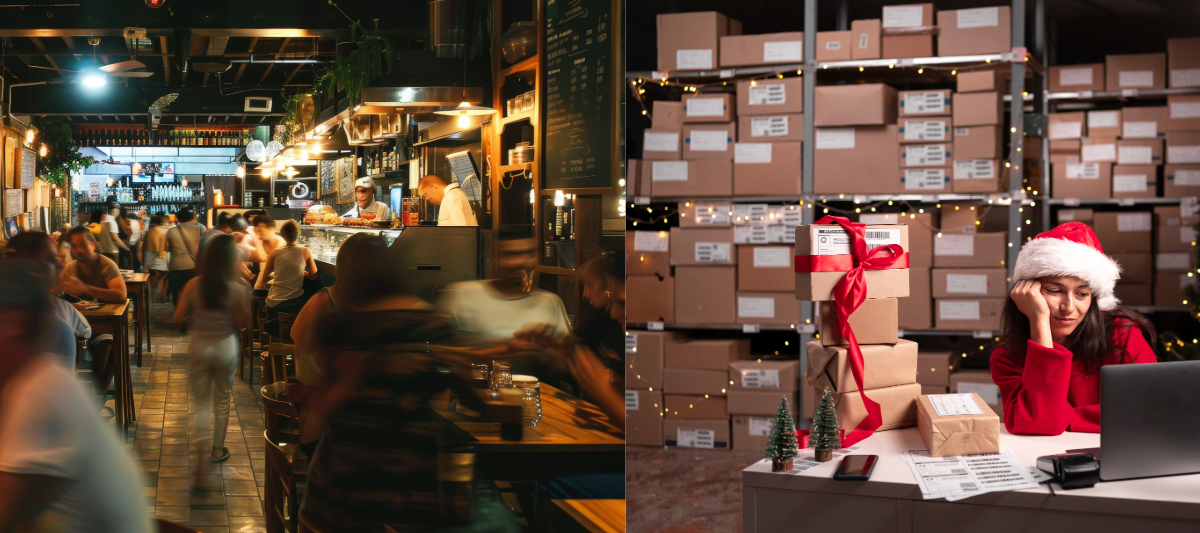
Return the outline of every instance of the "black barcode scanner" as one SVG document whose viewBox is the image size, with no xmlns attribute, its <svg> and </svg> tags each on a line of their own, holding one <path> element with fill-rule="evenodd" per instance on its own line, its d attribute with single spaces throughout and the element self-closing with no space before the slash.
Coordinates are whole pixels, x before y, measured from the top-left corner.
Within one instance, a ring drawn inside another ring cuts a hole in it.
<svg viewBox="0 0 1200 533">
<path fill-rule="evenodd" d="M 1099 480 L 1099 463 L 1094 455 L 1085 453 L 1066 453 L 1062 454 L 1038 457 L 1036 464 L 1037 468 L 1055 476 L 1056 481 L 1066 490 L 1093 487 Z"/>
</svg>

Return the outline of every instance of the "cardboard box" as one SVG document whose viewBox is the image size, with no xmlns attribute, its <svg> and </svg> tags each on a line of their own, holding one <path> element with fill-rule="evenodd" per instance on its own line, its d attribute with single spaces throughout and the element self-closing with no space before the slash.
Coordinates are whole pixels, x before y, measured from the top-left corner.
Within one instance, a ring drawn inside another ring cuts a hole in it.
<svg viewBox="0 0 1200 533">
<path fill-rule="evenodd" d="M 648 161 L 675 161 L 681 159 L 681 129 L 662 130 L 646 129 L 643 135 L 643 148 L 642 159 Z"/>
<path fill-rule="evenodd" d="M 921 385 L 921 395 L 938 394 L 948 394 L 949 390 L 948 386 L 943 386 Z"/>
<path fill-rule="evenodd" d="M 626 408 L 625 436 L 627 445 L 640 446 L 662 446 L 663 442 L 663 403 L 661 391 L 631 390 L 625 390 Z"/>
<path fill-rule="evenodd" d="M 1200 131 L 1169 131 L 1166 135 L 1166 164 L 1200 164 Z"/>
<path fill-rule="evenodd" d="M 1007 234 L 1002 232 L 994 233 L 979 233 L 972 235 L 957 235 L 943 232 L 941 236 L 934 239 L 934 267 L 1003 267 L 1006 259 L 1007 243 Z"/>
<path fill-rule="evenodd" d="M 1094 213 L 1094 209 L 1078 208 L 1073 209 L 1063 209 L 1058 211 L 1057 220 L 1058 224 L 1075 221 L 1081 222 L 1090 226 L 1093 224 Z"/>
<path fill-rule="evenodd" d="M 778 33 L 747 35 L 730 35 L 720 38 L 720 67 L 725 68 L 777 64 L 787 64 L 802 63 L 804 59 L 803 48 L 804 32 L 782 32 Z"/>
<path fill-rule="evenodd" d="M 930 117 L 916 119 L 910 118 L 898 120 L 898 140 L 899 144 L 920 143 L 952 143 L 954 139 L 951 119 L 947 117 Z"/>
<path fill-rule="evenodd" d="M 1112 197 L 1117 198 L 1134 197 L 1145 198 L 1157 196 L 1157 165 L 1113 165 L 1112 174 L 1113 192 Z"/>
<path fill-rule="evenodd" d="M 676 101 L 657 100 L 652 102 L 652 124 L 651 128 L 657 130 L 678 130 L 683 127 L 684 103 Z"/>
<path fill-rule="evenodd" d="M 724 396 L 728 387 L 726 379 L 726 372 L 710 370 L 703 370 L 676 368 L 663 368 L 663 379 L 662 392 L 667 395 L 674 394 Z"/>
<path fill-rule="evenodd" d="M 935 299 L 935 319 L 936 329 L 947 330 L 986 330 L 995 331 L 1000 329 L 1000 315 L 1006 298 L 982 298 L 970 299 L 957 298 L 953 299 Z"/>
<path fill-rule="evenodd" d="M 917 369 L 916 382 L 924 386 L 948 387 L 951 374 L 959 370 L 961 358 L 956 353 L 945 351 L 936 351 L 926 352 L 922 351 L 917 354 Z"/>
<path fill-rule="evenodd" d="M 1164 140 L 1155 138 L 1153 139 L 1118 139 L 1117 144 L 1117 163 L 1125 165 L 1161 165 L 1164 161 Z"/>
<path fill-rule="evenodd" d="M 633 197 L 651 195 L 651 186 L 649 176 L 643 170 L 644 165 L 642 159 L 628 159 L 626 163 L 627 194 Z"/>
<path fill-rule="evenodd" d="M 964 159 L 954 158 L 951 183 L 953 192 L 958 193 L 989 193 L 1000 192 L 1006 190 L 1001 177 L 1005 175 L 1000 159 Z"/>
<path fill-rule="evenodd" d="M 665 407 L 664 418 L 669 419 L 720 419 L 729 417 L 724 396 L 700 395 L 681 395 L 665 394 L 663 399 Z"/>
<path fill-rule="evenodd" d="M 1052 192 L 1054 198 L 1080 198 L 1085 199 L 1112 198 L 1112 165 L 1108 163 L 1093 162 L 1089 163 L 1082 162 L 1052 165 Z"/>
<path fill-rule="evenodd" d="M 1064 92 L 1105 91 L 1105 66 L 1102 62 L 1094 64 L 1054 66 L 1049 67 L 1049 92 L 1053 93 Z"/>
<path fill-rule="evenodd" d="M 837 245 L 849 236 L 838 226 L 825 226 L 809 225 L 796 227 L 795 236 L 795 249 L 797 255 L 846 255 L 848 260 L 848 244 Z M 867 285 L 866 299 L 908 297 L 908 269 L 892 269 L 890 270 L 869 270 L 864 272 L 864 279 Z M 796 272 L 796 299 L 804 301 L 833 301 L 832 291 L 837 282 L 846 275 L 842 272 Z M 908 247 L 908 227 L 904 225 L 868 225 L 866 230 L 887 230 L 893 238 L 885 240 L 886 242 L 898 244 L 907 251 Z"/>
<path fill-rule="evenodd" d="M 673 447 L 724 450 L 731 450 L 730 420 L 728 418 L 717 420 L 663 420 L 664 447 Z"/>
<path fill-rule="evenodd" d="M 1000 126 L 1004 125 L 1003 100 L 1000 92 L 980 92 L 976 93 L 956 93 L 953 98 L 953 122 L 955 127 L 978 126 Z"/>
<path fill-rule="evenodd" d="M 701 12 L 662 14 L 657 15 L 657 32 L 658 70 L 712 70 L 718 66 L 720 37 L 741 34 L 741 23 L 722 14 L 713 11 Z"/>
<path fill-rule="evenodd" d="M 937 9 L 933 3 L 923 3 L 919 4 L 893 5 L 883 7 L 882 27 L 890 29 L 909 28 L 924 28 L 933 26 Z"/>
<path fill-rule="evenodd" d="M 869 389 L 865 391 L 867 397 L 881 406 L 882 424 L 877 431 L 882 431 L 913 426 L 917 424 L 916 401 L 920 394 L 921 386 L 915 383 L 877 389 Z M 854 428 L 865 418 L 867 413 L 859 391 L 833 395 L 838 419 L 840 426 L 848 431 Z"/>
<path fill-rule="evenodd" d="M 675 267 L 676 290 L 675 309 L 676 322 L 688 324 L 735 324 L 736 290 L 736 267 L 699 266 L 687 267 Z"/>
<path fill-rule="evenodd" d="M 737 323 L 741 324 L 794 325 L 800 323 L 800 302 L 795 299 L 794 292 L 746 292 L 738 291 L 737 296 Z"/>
<path fill-rule="evenodd" d="M 737 108 L 740 116 L 758 116 L 803 113 L 803 79 L 799 77 L 786 77 L 781 79 L 747 80 L 737 81 Z"/>
<path fill-rule="evenodd" d="M 851 21 L 852 38 L 851 42 L 852 48 L 851 59 L 855 60 L 862 59 L 882 59 L 881 39 L 882 21 L 878 19 Z"/>
<path fill-rule="evenodd" d="M 629 304 L 627 310 L 627 320 L 635 322 L 659 322 L 670 323 L 675 321 L 674 307 L 675 299 L 675 281 L 673 277 L 652 276 L 627 276 L 626 281 Z"/>
<path fill-rule="evenodd" d="M 710 160 L 708 161 L 655 161 L 643 164 L 643 173 L 649 168 L 653 196 L 662 197 L 684 196 L 689 197 L 720 196 L 730 196 L 733 192 L 733 160 Z"/>
<path fill-rule="evenodd" d="M 933 57 L 935 53 L 935 36 L 930 32 L 907 34 L 888 34 L 886 28 L 881 38 L 882 48 L 882 54 L 884 58 L 904 58 Z"/>
<path fill-rule="evenodd" d="M 962 204 L 942 203 L 940 212 L 941 224 L 941 233 L 946 234 L 977 234 L 979 225 L 978 216 L 980 211 L 975 208 L 979 207 L 972 204 Z"/>
<path fill-rule="evenodd" d="M 1122 139 L 1165 137 L 1169 116 L 1168 107 L 1163 106 L 1159 107 L 1128 107 L 1122 108 Z"/>
<path fill-rule="evenodd" d="M 728 391 L 727 402 L 727 407 L 731 415 L 750 415 L 769 416 L 773 418 L 777 411 L 781 398 L 787 398 L 794 417 L 800 415 L 796 391 L 759 390 L 749 389 L 732 389 Z"/>
<path fill-rule="evenodd" d="M 799 410 L 803 413 L 803 418 L 811 420 L 813 415 L 818 398 L 815 388 L 808 384 L 804 375 L 801 375 L 800 381 L 801 385 L 800 398 L 802 405 Z"/>
<path fill-rule="evenodd" d="M 1147 284 L 1152 283 L 1154 274 L 1153 255 L 1148 253 L 1128 253 L 1117 252 L 1108 254 L 1121 268 L 1120 283 L 1133 284 Z M 1170 265 L 1175 258 L 1167 257 L 1167 261 Z M 1173 254 L 1157 254 L 1161 256 Z M 1186 260 L 1182 265 L 1187 266 Z"/>
<path fill-rule="evenodd" d="M 687 265 L 736 264 L 737 260 L 736 250 L 733 243 L 733 228 L 680 228 L 676 227 L 670 229 L 671 253 L 671 265 Z"/>
<path fill-rule="evenodd" d="M 956 87 L 955 92 L 959 93 L 980 92 L 988 92 L 992 91 L 1003 92 L 1007 89 L 1004 85 L 1005 78 L 999 71 L 993 70 L 980 70 L 978 71 L 961 72 L 956 75 Z"/>
<path fill-rule="evenodd" d="M 906 168 L 900 169 L 901 174 L 900 180 L 906 193 L 928 194 L 953 192 L 950 175 L 950 166 L 930 167 Z"/>
<path fill-rule="evenodd" d="M 1116 138 L 1104 138 L 1086 137 L 1081 140 L 1081 162 L 1091 162 L 1112 163 L 1116 161 L 1117 157 L 1117 142 Z"/>
<path fill-rule="evenodd" d="M 684 160 L 728 160 L 733 158 L 733 146 L 737 137 L 737 123 L 732 122 L 721 124 L 687 124 L 682 131 L 682 155 Z"/>
<path fill-rule="evenodd" d="M 955 157 L 963 159 L 998 159 L 1003 157 L 1002 148 L 1004 137 L 1001 126 L 983 126 L 961 127 L 955 126 L 953 130 L 955 146 Z"/>
<path fill-rule="evenodd" d="M 685 228 L 698 227 L 702 228 L 721 227 L 731 227 L 731 220 L 732 204 L 703 201 L 685 201 L 679 208 L 681 215 L 679 219 L 679 226 Z"/>
<path fill-rule="evenodd" d="M 737 116 L 735 95 L 730 93 L 693 93 L 682 95 L 682 101 L 684 108 L 683 122 L 686 124 L 691 123 L 727 123 L 736 121 Z"/>
<path fill-rule="evenodd" d="M 1081 139 L 1087 135 L 1086 122 L 1087 116 L 1085 112 L 1069 112 L 1065 113 L 1048 113 L 1049 127 L 1049 133 L 1048 137 L 1051 141 L 1052 150 L 1064 151 L 1075 147 L 1072 146 L 1056 145 L 1053 141 L 1071 139 Z"/>
<path fill-rule="evenodd" d="M 733 433 L 733 449 L 737 451 L 761 454 L 766 450 L 769 433 L 774 422 L 774 414 L 772 411 L 771 416 L 751 416 L 737 415 L 732 417 Z M 796 413 L 797 406 L 792 404 L 793 415 Z"/>
<path fill-rule="evenodd" d="M 1169 95 L 1168 100 L 1168 131 L 1200 130 L 1200 95 Z"/>
<path fill-rule="evenodd" d="M 851 42 L 853 31 L 830 31 L 828 32 L 817 32 L 817 38 L 816 61 L 846 61 L 852 59 Z"/>
<path fill-rule="evenodd" d="M 626 235 L 626 272 L 628 276 L 671 276 L 669 257 L 669 233 L 665 231 L 628 231 Z"/>
<path fill-rule="evenodd" d="M 909 264 L 911 269 L 922 268 L 929 268 L 933 266 L 933 242 L 936 233 L 933 228 L 938 228 L 939 218 L 931 212 L 918 214 L 913 212 L 906 217 L 901 218 L 898 222 L 908 227 L 909 248 L 905 248 L 909 255 Z"/>
<path fill-rule="evenodd" d="M 734 196 L 798 196 L 801 192 L 801 142 L 773 142 L 771 143 L 737 143 L 734 147 Z"/>
<path fill-rule="evenodd" d="M 1087 111 L 1087 129 L 1089 137 L 1112 139 L 1117 138 L 1121 133 L 1121 110 L 1111 110 Z"/>
<path fill-rule="evenodd" d="M 1200 222 L 1200 216 L 1193 215 L 1187 218 L 1182 218 L 1182 211 L 1180 206 L 1159 206 L 1154 208 L 1154 216 L 1156 220 L 1156 225 L 1161 226 L 1193 226 Z"/>
<path fill-rule="evenodd" d="M 1125 212 L 1119 213 L 1108 212 L 1104 213 L 1095 213 L 1093 227 L 1106 253 L 1121 252 L 1151 252 L 1152 238 L 1152 216 L 1150 212 Z"/>
<path fill-rule="evenodd" d="M 939 395 L 933 398 L 923 395 L 918 398 L 918 430 L 932 457 L 999 453 L 1000 418 L 979 395 L 973 393 L 968 396 L 957 398 Z M 934 400 L 938 402 L 935 408 Z"/>
<path fill-rule="evenodd" d="M 957 269 L 937 268 L 932 270 L 932 298 L 957 298 L 990 297 L 1002 298 L 1008 295 L 1007 270 L 1003 268 L 961 268 Z"/>
<path fill-rule="evenodd" d="M 1157 230 L 1157 237 L 1155 249 L 1156 252 L 1192 252 L 1197 240 L 1197 234 L 1193 226 L 1187 225 L 1179 226 L 1159 226 Z"/>
<path fill-rule="evenodd" d="M 1117 92 L 1127 89 L 1166 89 L 1166 53 L 1148 54 L 1107 55 L 1105 66 L 1106 79 L 1105 90 Z"/>
<path fill-rule="evenodd" d="M 740 115 L 738 126 L 738 142 L 799 142 L 803 140 L 803 113 L 792 114 L 782 114 L 758 116 Z"/>
<path fill-rule="evenodd" d="M 898 111 L 900 117 L 929 116 L 948 116 L 952 114 L 952 91 L 947 89 L 939 90 L 909 91 L 902 91 L 898 93 Z"/>
<path fill-rule="evenodd" d="M 938 40 L 938 56 L 952 56 L 1005 53 L 1012 51 L 1011 32 L 1011 8 L 1007 6 L 1000 6 L 937 12 Z"/>
<path fill-rule="evenodd" d="M 741 360 L 729 363 L 727 381 L 731 390 L 770 390 L 775 392 L 790 391 L 798 390 L 799 362 L 794 360 L 787 361 L 769 360 Z"/>
<path fill-rule="evenodd" d="M 864 387 L 868 390 L 914 383 L 917 375 L 918 353 L 918 344 L 911 341 L 901 339 L 892 344 L 861 345 L 864 373 L 862 377 Z M 827 387 L 833 392 L 845 393 L 859 390 L 851 369 L 846 347 L 822 346 L 818 340 L 808 342 L 808 367 L 805 374 L 809 384 L 819 391 Z"/>
<path fill-rule="evenodd" d="M 816 131 L 814 163 L 814 194 L 898 194 L 903 191 L 902 185 L 896 178 L 899 174 L 898 148 L 898 127 L 894 125 L 882 127 L 822 128 Z"/>
<path fill-rule="evenodd" d="M 1155 275 L 1154 294 L 1154 305 L 1168 307 L 1187 307 L 1184 303 L 1185 297 L 1183 293 L 1183 288 L 1195 283 L 1196 277 L 1188 277 L 1186 273 L 1158 273 Z"/>
<path fill-rule="evenodd" d="M 961 370 L 951 375 L 950 394 L 969 393 L 977 394 L 999 416 L 1004 417 L 999 388 L 992 380 L 988 371 L 982 370 Z"/>
<path fill-rule="evenodd" d="M 795 293 L 794 246 L 772 245 L 738 245 L 739 270 L 738 275 L 738 291 L 770 291 Z"/>
<path fill-rule="evenodd" d="M 815 88 L 815 106 L 814 125 L 819 127 L 824 126 L 858 126 L 895 124 L 897 115 L 897 93 L 895 89 L 885 84 L 858 84 L 854 85 L 841 85 L 819 86 Z"/>
<path fill-rule="evenodd" d="M 929 268 L 910 268 L 910 297 L 898 298 L 898 326 L 902 329 L 911 329 L 922 330 L 933 329 L 933 311 L 931 292 L 931 277 Z"/>
<path fill-rule="evenodd" d="M 1168 78 L 1168 84 L 1169 88 L 1200 87 L 1200 36 L 1191 38 L 1175 38 L 1167 40 Z"/>
<path fill-rule="evenodd" d="M 1149 283 L 1119 283 L 1114 286 L 1114 294 L 1123 306 L 1149 306 L 1153 305 L 1154 297 L 1153 285 Z"/>
<path fill-rule="evenodd" d="M 664 368 L 682 368 L 708 370 L 727 371 L 729 362 L 750 357 L 750 343 L 748 339 L 738 340 L 694 340 L 674 342 L 665 345 Z"/>
<path fill-rule="evenodd" d="M 1053 139 L 1049 141 L 1049 148 L 1053 162 L 1054 155 L 1061 154 L 1073 155 L 1075 158 L 1072 162 L 1078 162 L 1082 143 L 1081 139 Z"/>
<path fill-rule="evenodd" d="M 1178 272 L 1183 273 L 1195 271 L 1197 267 L 1195 255 L 1187 252 L 1161 252 L 1154 255 L 1154 271 L 1161 272 Z M 1133 281 L 1136 282 L 1151 283 L 1153 275 L 1149 275 L 1145 281 Z M 1123 271 L 1122 278 L 1124 282 L 1125 276 Z"/>
<path fill-rule="evenodd" d="M 898 340 L 898 303 L 896 298 L 866 299 L 850 317 L 849 321 L 859 345 L 878 344 L 895 344 Z M 848 340 L 842 337 L 835 303 L 831 301 L 821 301 L 819 308 L 819 323 L 820 343 L 824 346 L 844 346 L 849 344 Z"/>
<path fill-rule="evenodd" d="M 937 143 L 935 144 L 905 144 L 900 147 L 900 164 L 901 168 L 918 167 L 944 167 L 949 166 L 953 152 L 953 143 Z"/>
<path fill-rule="evenodd" d="M 662 332 L 634 331 L 626 332 L 626 346 L 625 355 L 627 367 L 626 374 L 626 386 L 641 389 L 649 389 L 658 390 L 662 388 L 664 353 L 664 345 L 675 340 L 679 336 L 674 332 Z"/>
<path fill-rule="evenodd" d="M 1193 164 L 1189 165 L 1164 165 L 1164 197 L 1200 196 L 1200 165 Z"/>
</svg>

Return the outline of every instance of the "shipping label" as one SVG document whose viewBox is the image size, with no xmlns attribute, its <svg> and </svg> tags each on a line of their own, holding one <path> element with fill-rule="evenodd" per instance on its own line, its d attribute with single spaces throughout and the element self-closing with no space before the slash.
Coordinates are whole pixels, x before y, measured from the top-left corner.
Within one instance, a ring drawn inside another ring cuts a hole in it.
<svg viewBox="0 0 1200 533">
<path fill-rule="evenodd" d="M 851 149 L 855 148 L 855 128 L 816 128 L 816 138 L 815 149 Z"/>
<path fill-rule="evenodd" d="M 868 48 L 869 42 L 869 33 L 861 33 L 859 36 L 858 48 L 863 49 Z"/>
<path fill-rule="evenodd" d="M 1118 146 L 1117 162 L 1120 164 L 1151 164 L 1153 161 L 1153 152 L 1152 147 L 1146 146 Z"/>
<path fill-rule="evenodd" d="M 1134 71 L 1119 71 L 1119 88 L 1152 88 L 1154 84 L 1154 74 L 1152 70 L 1138 70 Z"/>
<path fill-rule="evenodd" d="M 1174 88 L 1193 87 L 1200 87 L 1200 68 L 1194 68 L 1190 69 L 1174 69 L 1170 70 L 1170 87 Z"/>
<path fill-rule="evenodd" d="M 825 42 L 825 49 L 833 51 L 840 50 L 840 41 L 833 40 Z"/>
<path fill-rule="evenodd" d="M 990 179 L 996 177 L 996 161 L 991 159 L 976 159 L 972 160 L 954 160 L 954 179 Z"/>
<path fill-rule="evenodd" d="M 669 232 L 665 231 L 634 231 L 634 251 L 641 252 L 669 252 Z"/>
<path fill-rule="evenodd" d="M 1176 169 L 1174 179 L 1176 186 L 1200 186 L 1200 170 L 1192 170 Z"/>
<path fill-rule="evenodd" d="M 1156 138 L 1158 134 L 1157 121 L 1137 121 L 1131 122 L 1127 121 L 1122 124 L 1122 138 Z"/>
<path fill-rule="evenodd" d="M 934 248 L 934 255 L 941 256 L 974 256 L 974 235 L 943 234 L 935 239 Z"/>
<path fill-rule="evenodd" d="M 1133 175 L 1127 175 L 1113 175 L 1113 192 L 1145 192 L 1147 188 L 1147 177 L 1145 174 Z"/>
<path fill-rule="evenodd" d="M 777 42 L 768 42 L 764 43 L 764 48 L 763 61 L 766 63 L 789 61 L 801 62 L 804 60 L 803 55 L 803 41 L 779 41 Z"/>
<path fill-rule="evenodd" d="M 680 447 L 685 447 L 709 449 L 713 449 L 715 439 L 713 430 L 678 428 L 677 432 L 676 445 Z"/>
<path fill-rule="evenodd" d="M 988 293 L 988 277 L 984 274 L 948 274 L 946 278 L 946 292 L 952 294 L 985 295 Z"/>
<path fill-rule="evenodd" d="M 750 106 L 763 105 L 781 105 L 786 103 L 786 85 L 777 83 L 769 84 L 764 83 L 750 87 L 748 95 L 748 102 Z"/>
<path fill-rule="evenodd" d="M 980 320 L 980 302 L 976 300 L 968 301 L 947 301 L 943 300 L 938 302 L 939 306 L 939 317 L 944 320 L 957 320 L 976 321 Z"/>
<path fill-rule="evenodd" d="M 957 10 L 957 28 L 962 29 L 985 27 L 994 27 L 999 25 L 999 15 L 997 7 L 984 7 L 986 8 L 964 9 Z"/>
<path fill-rule="evenodd" d="M 988 404 L 999 406 L 1001 403 L 999 387 L 993 383 L 963 382 L 959 382 L 956 388 L 956 392 L 965 394 L 976 393 Z"/>
<path fill-rule="evenodd" d="M 660 133 L 646 131 L 644 137 L 644 151 L 662 151 L 671 152 L 678 151 L 680 133 Z"/>
<path fill-rule="evenodd" d="M 734 240 L 735 244 L 767 244 L 770 242 L 769 237 L 769 228 L 772 226 L 756 225 L 743 225 L 734 227 Z"/>
<path fill-rule="evenodd" d="M 1116 145 L 1113 143 L 1104 143 L 1102 144 L 1097 144 L 1083 145 L 1081 150 L 1082 160 L 1086 162 L 1097 161 L 1109 162 L 1116 160 Z"/>
<path fill-rule="evenodd" d="M 946 177 L 944 169 L 905 169 L 905 175 L 904 182 L 906 190 L 931 190 L 944 191 L 946 188 Z"/>
<path fill-rule="evenodd" d="M 773 426 L 774 419 L 765 417 L 749 417 L 748 424 L 748 432 L 750 436 L 764 437 L 768 437 Z"/>
<path fill-rule="evenodd" d="M 728 243 L 696 242 L 694 252 L 694 261 L 701 263 L 727 263 L 731 262 L 730 249 L 732 244 Z"/>
<path fill-rule="evenodd" d="M 859 222 L 864 224 L 875 225 L 898 224 L 898 214 L 889 214 L 871 213 L 869 214 L 861 214 L 859 217 Z"/>
<path fill-rule="evenodd" d="M 963 127 L 959 127 L 961 128 L 955 128 L 955 136 L 969 136 L 969 128 Z"/>
<path fill-rule="evenodd" d="M 1179 243 L 1193 243 L 1197 241 L 1197 233 L 1194 227 L 1188 226 L 1180 226 L 1179 230 L 1180 234 Z"/>
<path fill-rule="evenodd" d="M 735 143 L 734 164 L 768 164 L 772 162 L 772 145 L 769 143 Z"/>
<path fill-rule="evenodd" d="M 947 162 L 946 144 L 932 144 L 930 145 L 905 145 L 905 161 L 908 166 L 945 166 Z"/>
<path fill-rule="evenodd" d="M 1050 139 L 1072 139 L 1082 137 L 1082 129 L 1083 123 L 1079 121 L 1061 122 L 1063 121 L 1055 121 L 1050 123 Z"/>
<path fill-rule="evenodd" d="M 637 353 L 638 338 L 638 334 L 634 333 L 626 333 L 625 340 L 625 353 Z"/>
<path fill-rule="evenodd" d="M 1087 114 L 1089 128 L 1114 128 L 1118 126 L 1120 111 L 1089 111 Z"/>
<path fill-rule="evenodd" d="M 769 208 L 768 204 L 734 204 L 732 210 L 735 225 L 766 225 L 769 213 Z"/>
<path fill-rule="evenodd" d="M 789 121 L 787 116 L 776 116 L 772 117 L 760 117 L 751 119 L 751 138 L 764 137 L 785 137 L 789 135 Z"/>
<path fill-rule="evenodd" d="M 694 208 L 694 219 L 697 224 L 702 225 L 728 225 L 730 222 L 730 215 L 731 209 L 730 205 L 705 205 L 697 204 Z"/>
<path fill-rule="evenodd" d="M 694 152 L 699 151 L 709 151 L 724 152 L 728 150 L 729 145 L 732 141 L 732 135 L 726 130 L 715 131 L 709 130 L 692 130 L 691 135 L 689 140 L 690 150 Z"/>
<path fill-rule="evenodd" d="M 680 70 L 708 70 L 713 68 L 713 55 L 714 51 L 711 49 L 695 49 L 691 50 L 678 50 L 676 60 L 676 68 Z"/>
<path fill-rule="evenodd" d="M 906 121 L 904 123 L 904 139 L 907 141 L 946 141 L 947 126 L 946 121 L 942 120 L 922 121 Z"/>
<path fill-rule="evenodd" d="M 625 390 L 625 406 L 627 411 L 639 411 L 639 396 L 637 391 Z"/>
<path fill-rule="evenodd" d="M 1158 253 L 1156 260 L 1156 265 L 1159 270 L 1190 270 L 1190 263 L 1189 254 L 1185 253 Z"/>
<path fill-rule="evenodd" d="M 1084 86 L 1093 84 L 1093 68 L 1064 68 L 1059 70 L 1059 85 L 1065 86 Z"/>
<path fill-rule="evenodd" d="M 983 415 L 984 413 L 970 393 L 964 394 L 928 395 L 928 397 L 932 405 L 939 416 Z"/>
<path fill-rule="evenodd" d="M 838 226 L 813 226 L 814 236 L 813 242 L 816 248 L 815 255 L 847 255 L 851 253 L 850 242 L 850 235 L 842 228 Z M 869 228 L 864 231 L 865 239 L 869 250 L 881 246 L 892 244 L 900 244 L 900 229 L 885 229 Z"/>
<path fill-rule="evenodd" d="M 794 243 L 795 237 L 795 225 L 772 225 L 766 226 L 767 232 L 767 239 L 769 243 L 785 243 L 790 244 Z"/>
<path fill-rule="evenodd" d="M 775 313 L 774 298 L 766 297 L 738 297 L 738 318 L 775 318 Z"/>
<path fill-rule="evenodd" d="M 741 386 L 744 388 L 780 388 L 779 371 L 775 369 L 752 369 L 741 371 Z"/>
<path fill-rule="evenodd" d="M 723 98 L 691 98 L 686 101 L 686 115 L 689 117 L 720 117 L 724 115 L 725 111 L 725 103 Z"/>
<path fill-rule="evenodd" d="M 688 161 L 653 161 L 651 181 L 688 181 Z"/>
<path fill-rule="evenodd" d="M 905 94 L 902 104 L 905 114 L 945 114 L 945 98 L 941 92 L 920 92 L 918 93 L 909 93 Z"/>
<path fill-rule="evenodd" d="M 1182 146 L 1176 145 L 1167 147 L 1167 162 L 1171 164 L 1192 163 L 1200 163 L 1200 145 L 1188 145 Z"/>
<path fill-rule="evenodd" d="M 918 5 L 914 6 L 883 6 L 883 13 L 882 28 L 890 28 L 919 27 L 923 25 L 923 6 Z"/>
<path fill-rule="evenodd" d="M 786 247 L 760 247 L 754 249 L 754 254 L 753 264 L 754 268 L 787 268 L 792 267 L 793 259 L 791 251 Z M 776 227 L 784 227 L 782 226 L 773 226 Z"/>
<path fill-rule="evenodd" d="M 1143 213 L 1118 213 L 1117 220 L 1118 232 L 1150 232 L 1152 225 L 1152 216 L 1148 211 Z"/>
<path fill-rule="evenodd" d="M 1099 179 L 1100 175 L 1100 167 L 1099 163 L 1068 163 L 1066 173 L 1067 179 Z"/>
</svg>

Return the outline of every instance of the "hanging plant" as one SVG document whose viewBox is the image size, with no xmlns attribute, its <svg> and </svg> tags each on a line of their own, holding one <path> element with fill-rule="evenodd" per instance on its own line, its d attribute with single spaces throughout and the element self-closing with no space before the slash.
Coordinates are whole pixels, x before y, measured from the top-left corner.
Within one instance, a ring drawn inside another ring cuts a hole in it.
<svg viewBox="0 0 1200 533">
<path fill-rule="evenodd" d="M 71 173 L 82 171 L 95 163 L 95 159 L 89 156 L 85 157 L 78 152 L 79 146 L 74 136 L 70 123 L 60 117 L 33 117 L 33 125 L 40 131 L 40 142 L 46 146 L 48 150 L 46 157 L 38 157 L 38 173 L 42 180 L 58 187 L 65 187 Z"/>
<path fill-rule="evenodd" d="M 368 32 L 359 22 L 349 18 L 333 0 L 328 0 L 328 4 L 334 7 L 351 21 L 350 28 L 352 40 L 356 46 L 354 50 L 345 56 L 337 58 L 330 66 L 327 73 L 318 78 L 314 86 L 314 92 L 322 108 L 326 107 L 336 96 L 338 89 L 345 90 L 351 106 L 361 104 L 361 92 L 371 79 L 391 71 L 392 59 L 391 42 L 378 35 Z M 374 32 L 379 30 L 379 19 L 374 19 Z"/>
<path fill-rule="evenodd" d="M 275 135 L 274 140 L 275 140 L 286 146 L 299 139 L 306 127 L 305 123 L 306 119 L 303 112 L 305 102 L 312 97 L 308 94 L 297 94 L 288 98 L 284 106 L 284 115 L 280 125 L 284 127 L 281 132 Z"/>
</svg>

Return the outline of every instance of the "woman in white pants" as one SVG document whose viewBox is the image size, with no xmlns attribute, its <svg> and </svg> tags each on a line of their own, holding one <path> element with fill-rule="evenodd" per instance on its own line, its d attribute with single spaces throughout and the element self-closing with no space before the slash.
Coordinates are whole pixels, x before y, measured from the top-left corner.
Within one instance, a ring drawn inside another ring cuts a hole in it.
<svg viewBox="0 0 1200 533">
<path fill-rule="evenodd" d="M 204 255 L 199 275 L 188 282 L 182 291 L 174 322 L 179 325 L 188 324 L 191 337 L 188 354 L 188 372 L 194 409 L 191 434 L 200 440 L 195 443 L 197 474 L 204 458 L 203 436 L 209 431 L 210 415 L 215 415 L 211 445 L 206 458 L 213 463 L 222 462 L 230 457 L 224 442 L 228 425 L 231 393 L 240 347 L 238 331 L 249 323 L 248 298 L 249 287 L 242 283 L 238 274 L 239 253 L 232 235 L 221 235 L 214 237 Z"/>
</svg>

